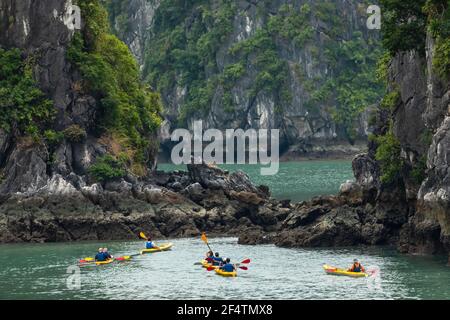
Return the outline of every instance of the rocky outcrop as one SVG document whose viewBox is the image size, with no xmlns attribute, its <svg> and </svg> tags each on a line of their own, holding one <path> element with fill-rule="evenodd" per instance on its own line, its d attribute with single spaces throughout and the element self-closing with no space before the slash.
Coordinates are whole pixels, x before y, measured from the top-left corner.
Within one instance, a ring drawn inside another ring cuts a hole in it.
<svg viewBox="0 0 450 320">
<path fill-rule="evenodd" d="M 434 48 L 431 36 L 428 34 L 426 58 L 414 51 L 398 53 L 392 60 L 389 70 L 389 80 L 395 90 L 399 90 L 400 100 L 390 114 L 380 108 L 377 117 L 378 122 L 373 131 L 378 135 L 385 134 L 387 123 L 392 122 L 393 133 L 400 143 L 401 151 L 398 161 L 402 163 L 401 169 L 395 181 L 388 183 L 382 182 L 380 164 L 376 159 L 377 144 L 371 140 L 368 153 L 356 156 L 353 161 L 353 170 L 357 181 L 343 184 L 339 196 L 328 200 L 324 204 L 313 201 L 296 208 L 282 226 L 281 232 L 273 237 L 273 241 L 281 245 L 296 246 L 341 245 L 356 243 L 388 243 L 397 245 L 398 249 L 403 252 L 422 254 L 449 252 L 450 201 L 448 169 L 450 124 L 449 109 L 450 83 L 435 76 L 432 64 Z M 420 160 L 427 157 L 426 169 L 421 173 Z M 423 183 L 417 181 L 418 172 L 424 175 Z M 431 134 L 431 143 L 425 138 Z"/>
<path fill-rule="evenodd" d="M 285 217 L 278 210 L 278 203 L 268 198 L 266 194 L 252 184 L 244 173 L 240 172 L 230 174 L 215 168 L 216 177 L 211 176 L 211 168 L 205 165 L 191 165 L 188 172 L 165 173 L 160 171 L 144 182 L 128 178 L 101 184 L 87 184 L 83 178 L 72 176 L 72 180 L 66 179 L 60 175 L 55 175 L 40 188 L 11 194 L 2 194 L 0 206 L 0 242 L 40 242 L 123 239 L 133 239 L 143 229 L 155 237 L 181 237 L 196 236 L 205 230 L 212 234 L 235 235 L 249 228 L 256 228 L 267 232 L 276 230 L 280 221 Z M 197 181 L 198 177 L 205 177 L 216 187 L 206 189 Z"/>
<path fill-rule="evenodd" d="M 53 102 L 57 111 L 54 128 L 60 131 L 76 124 L 85 134 L 79 142 L 64 138 L 54 151 L 44 143 L 0 129 L 0 242 L 33 242 L 130 239 L 143 230 L 157 237 L 181 237 L 198 235 L 202 231 L 222 235 L 239 235 L 239 242 L 245 244 L 272 243 L 288 247 L 337 246 L 387 244 L 397 245 L 402 252 L 419 253 L 450 252 L 450 187 L 449 183 L 450 117 L 449 111 L 450 83 L 435 76 L 432 64 L 434 48 L 433 38 L 428 34 L 426 57 L 414 51 L 398 52 L 392 60 L 389 69 L 390 90 L 399 90 L 399 98 L 392 110 L 378 109 L 372 132 L 377 135 L 384 135 L 392 122 L 392 131 L 400 146 L 401 169 L 393 182 L 383 182 L 381 164 L 376 157 L 377 141 L 370 141 L 367 153 L 356 156 L 353 162 L 355 181 L 344 182 L 338 196 L 322 197 L 298 204 L 271 199 L 266 186 L 254 186 L 243 172 L 230 173 L 208 165 L 188 165 L 188 172 L 156 173 L 139 179 L 131 174 L 101 183 L 91 182 L 86 172 L 96 158 L 117 147 L 109 136 L 98 137 L 93 130 L 97 104 L 94 98 L 79 90 L 80 76 L 66 59 L 66 50 L 74 33 L 63 18 L 72 1 L 49 0 L 45 2 L 0 0 L 0 45 L 5 48 L 19 47 L 25 58 L 33 58 L 32 70 L 39 87 Z M 253 127 L 264 128 L 283 127 L 284 146 L 295 152 L 306 152 L 312 145 L 310 139 L 335 138 L 340 134 L 324 108 L 310 115 L 304 103 L 302 83 L 291 77 L 293 101 L 281 114 L 276 114 L 273 96 L 261 93 L 250 102 L 245 92 L 255 75 L 251 71 L 231 90 L 238 98 L 237 111 L 232 115 L 223 113 L 215 99 L 206 121 L 211 126 Z M 158 3 L 148 4 L 143 1 L 131 1 L 130 12 L 135 12 L 133 23 L 141 28 L 136 35 L 131 29 L 123 34 L 138 57 L 142 58 L 145 29 L 149 26 Z M 217 63 L 223 68 L 226 58 L 224 54 L 235 41 L 250 37 L 258 20 L 255 4 L 243 1 L 238 3 L 243 13 L 236 18 L 231 41 L 225 41 L 217 57 Z M 307 47 L 299 52 L 281 42 L 278 53 L 287 61 L 292 75 L 293 62 L 300 62 L 308 77 L 322 74 L 327 67 L 322 64 L 313 64 Z M 167 138 L 170 126 L 179 111 L 179 102 L 187 92 L 178 86 L 165 100 L 172 101 L 168 111 L 168 118 L 162 130 Z M 351 10 L 343 15 L 353 23 L 350 31 L 357 30 L 361 17 Z M 427 156 L 426 169 L 419 171 L 423 156 Z M 274 3 L 272 9 L 276 12 L 280 3 Z"/>
<path fill-rule="evenodd" d="M 432 36 L 428 33 L 426 46 L 427 52 L 427 60 L 426 69 L 428 74 L 426 85 L 427 90 L 426 99 L 426 107 L 423 117 L 427 129 L 433 133 L 432 143 L 427 152 L 427 177 L 422 184 L 417 195 L 417 214 L 411 218 L 405 230 L 403 249 L 413 252 L 437 252 L 443 250 L 450 251 L 450 180 L 449 171 L 450 165 L 449 161 L 450 133 L 450 81 L 439 78 L 435 73 L 433 67 L 434 48 L 435 44 Z"/>
<path fill-rule="evenodd" d="M 390 111 L 379 107 L 376 116 L 376 123 L 372 129 L 373 135 L 382 136 L 391 129 L 400 146 L 399 158 L 391 160 L 401 162 L 400 170 L 392 182 L 383 181 L 381 164 L 376 155 L 378 146 L 375 139 L 370 140 L 368 152 L 356 156 L 353 161 L 354 181 L 348 181 L 342 185 L 338 196 L 316 198 L 311 201 L 293 206 L 287 217 L 276 232 L 268 233 L 253 231 L 240 237 L 240 243 L 254 244 L 271 242 L 281 246 L 295 247 L 324 246 L 343 246 L 361 244 L 394 244 L 401 252 L 419 254 L 450 253 L 450 215 L 449 155 L 450 145 L 450 82 L 436 76 L 432 65 L 434 48 L 434 42 L 429 33 L 427 37 L 426 57 L 415 51 L 397 53 L 389 65 L 389 81 L 392 90 L 399 90 L 399 99 Z M 427 159 L 426 168 L 420 167 L 423 158 Z"/>
<path fill-rule="evenodd" d="M 206 166 L 189 166 L 189 173 L 155 174 L 139 179 L 131 174 L 101 183 L 92 182 L 87 170 L 98 157 L 121 149 L 121 145 L 109 134 L 100 135 L 95 128 L 95 120 L 99 107 L 96 99 L 80 89 L 81 78 L 76 69 L 67 60 L 67 50 L 75 33 L 65 16 L 70 13 L 72 1 L 49 0 L 44 3 L 30 0 L 20 1 L 0 0 L 0 44 L 3 49 L 18 48 L 30 63 L 37 85 L 53 103 L 56 110 L 56 117 L 48 129 L 61 132 L 68 128 L 77 128 L 81 138 L 75 141 L 66 136 L 55 146 L 22 134 L 10 134 L 0 128 L 0 242 L 19 242 L 70 241 L 100 239 L 119 239 L 134 238 L 139 230 L 145 230 L 155 236 L 189 236 L 204 231 L 232 234 L 251 225 L 270 231 L 277 223 L 276 204 L 272 205 L 268 198 L 267 188 L 253 186 L 244 173 L 229 174 Z M 140 19 L 147 15 L 146 11 L 135 18 Z"/>
<path fill-rule="evenodd" d="M 60 144 L 57 150 L 53 152 L 44 144 L 27 137 L 0 134 L 0 166 L 3 178 L 0 187 L 0 193 L 23 192 L 34 192 L 45 186 L 55 173 L 66 176 L 73 172 L 77 174 L 84 174 L 87 168 L 97 157 L 106 153 L 109 145 L 97 137 L 93 131 L 96 113 L 99 109 L 95 99 L 79 90 L 81 79 L 79 74 L 67 60 L 67 49 L 70 44 L 75 31 L 66 18 L 72 4 L 71 0 L 62 1 L 54 0 L 46 1 L 44 5 L 30 0 L 20 1 L 0 0 L 0 18 L 2 28 L 0 34 L 0 46 L 5 49 L 17 48 L 21 50 L 23 56 L 33 62 L 32 66 L 33 74 L 38 86 L 53 103 L 56 110 L 56 116 L 50 128 L 58 132 L 75 125 L 89 134 L 86 140 L 74 143 L 65 138 Z"/>
</svg>

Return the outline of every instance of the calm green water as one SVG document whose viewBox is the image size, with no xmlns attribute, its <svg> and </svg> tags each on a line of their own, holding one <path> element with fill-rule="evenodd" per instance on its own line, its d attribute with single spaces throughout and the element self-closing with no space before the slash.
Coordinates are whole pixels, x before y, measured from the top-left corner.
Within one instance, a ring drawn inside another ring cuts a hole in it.
<svg viewBox="0 0 450 320">
<path fill-rule="evenodd" d="M 0 299 L 212 299 L 402 299 L 450 299 L 450 268 L 445 266 L 446 257 L 419 257 L 400 255 L 394 250 L 386 248 L 310 249 L 284 249 L 273 246 L 243 246 L 237 244 L 237 239 L 211 239 L 211 247 L 236 262 L 248 257 L 252 259 L 249 271 L 240 271 L 238 278 L 223 278 L 192 264 L 203 256 L 207 247 L 198 239 L 184 239 L 174 240 L 174 251 L 136 257 L 133 261 L 97 267 L 85 267 L 80 270 L 81 289 L 67 287 L 68 267 L 77 267 L 77 259 L 93 255 L 98 247 L 108 246 L 115 256 L 137 253 L 143 244 L 139 242 L 122 242 L 30 245 L 0 245 Z M 244 169 L 255 183 L 269 185 L 275 197 L 297 201 L 308 199 L 316 195 L 337 193 L 340 183 L 352 178 L 350 161 L 311 161 L 281 163 L 280 172 L 275 176 L 260 177 L 258 166 L 223 166 L 229 170 Z M 326 275 L 321 266 L 325 263 L 342 267 L 347 267 L 356 256 L 367 266 L 381 271 L 374 277 L 359 279 Z M 162 164 L 161 169 L 168 170 L 181 168 Z"/>
<path fill-rule="evenodd" d="M 397 254 L 394 250 L 385 248 L 313 249 L 282 249 L 271 245 L 257 246 L 238 245 L 236 239 L 210 239 L 212 248 L 237 261 L 248 257 L 252 259 L 248 271 L 240 271 L 237 278 L 223 278 L 192 264 L 206 252 L 206 246 L 198 239 L 175 239 L 173 251 L 136 257 L 134 261 L 103 266 L 81 268 L 81 289 L 67 288 L 67 267 L 76 264 L 76 258 L 92 255 L 96 248 L 106 244 L 94 243 L 28 245 L 0 245 L 0 299 L 223 299 L 227 298 L 244 299 L 450 299 L 450 268 L 445 267 L 445 257 L 416 257 Z M 374 277 L 358 279 L 326 275 L 322 269 L 323 263 L 346 267 L 355 257 L 359 258 L 367 268 L 379 268 L 380 272 Z M 116 242 L 108 244 L 114 254 L 136 253 L 142 247 L 142 242 Z"/>
<path fill-rule="evenodd" d="M 320 195 L 336 194 L 341 184 L 347 180 L 353 180 L 351 161 L 345 160 L 333 160 L 329 161 L 313 161 L 281 162 L 278 174 L 271 176 L 260 176 L 260 165 L 222 165 L 219 167 L 232 171 L 241 170 L 247 173 L 256 185 L 263 184 L 269 186 L 274 197 L 280 199 L 289 199 L 293 201 L 300 201 L 307 200 L 315 196 Z M 160 164 L 159 169 L 164 171 L 185 170 L 185 166 L 177 166 L 170 164 Z"/>
</svg>

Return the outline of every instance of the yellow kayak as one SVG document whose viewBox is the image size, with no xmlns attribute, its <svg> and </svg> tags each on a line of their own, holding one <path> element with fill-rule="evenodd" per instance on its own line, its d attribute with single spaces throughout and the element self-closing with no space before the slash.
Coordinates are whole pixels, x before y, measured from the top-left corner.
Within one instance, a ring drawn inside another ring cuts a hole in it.
<svg viewBox="0 0 450 320">
<path fill-rule="evenodd" d="M 202 260 L 201 263 L 202 267 L 205 268 L 213 267 L 215 268 L 219 268 L 219 266 L 213 266 L 210 262 L 209 264 L 206 260 Z"/>
<path fill-rule="evenodd" d="M 82 260 L 79 262 L 80 266 L 98 266 L 110 264 L 114 262 L 116 260 L 114 259 L 108 259 L 110 260 L 102 261 L 90 261 Z"/>
<path fill-rule="evenodd" d="M 144 254 L 154 253 L 159 252 L 171 250 L 171 249 L 173 246 L 173 244 L 171 243 L 166 243 L 168 244 L 163 244 L 157 248 L 147 249 L 141 250 L 141 255 Z"/>
<path fill-rule="evenodd" d="M 232 272 L 226 272 L 218 268 L 214 270 L 216 271 L 215 272 L 219 275 L 225 277 L 237 277 L 237 273 L 236 271 Z"/>
<path fill-rule="evenodd" d="M 97 265 L 105 265 L 113 263 L 115 260 L 113 259 L 108 259 L 110 260 L 102 261 L 98 261 L 94 263 Z"/>
<path fill-rule="evenodd" d="M 201 264 L 203 268 L 207 268 L 212 266 L 213 265 L 209 263 L 205 260 L 201 260 Z"/>
<path fill-rule="evenodd" d="M 360 277 L 366 277 L 370 276 L 366 273 L 362 272 L 351 272 L 344 269 L 341 269 L 327 265 L 322 266 L 327 274 L 343 276 L 355 277 L 359 278 Z"/>
</svg>

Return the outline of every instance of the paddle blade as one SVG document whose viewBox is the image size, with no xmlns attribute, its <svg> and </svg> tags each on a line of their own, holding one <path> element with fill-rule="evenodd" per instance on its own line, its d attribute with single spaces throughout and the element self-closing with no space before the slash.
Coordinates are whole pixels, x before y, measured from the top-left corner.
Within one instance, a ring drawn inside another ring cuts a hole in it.
<svg viewBox="0 0 450 320">
<path fill-rule="evenodd" d="M 88 262 L 91 261 L 94 261 L 94 258 L 90 257 L 87 257 L 81 260 Z"/>
<path fill-rule="evenodd" d="M 201 238 L 202 241 L 206 243 L 208 243 L 208 240 L 206 235 L 205 232 L 203 232 Z"/>
<path fill-rule="evenodd" d="M 140 232 L 140 234 L 139 234 L 142 239 L 148 240 L 147 236 L 144 234 L 146 233 Z"/>
<path fill-rule="evenodd" d="M 126 261 L 131 259 L 131 256 L 122 256 L 124 257 L 119 257 L 115 259 L 118 261 Z"/>
<path fill-rule="evenodd" d="M 247 260 L 244 260 L 240 263 L 243 264 L 248 264 L 252 261 L 249 259 L 245 259 Z"/>
<path fill-rule="evenodd" d="M 242 266 L 238 267 L 243 270 L 248 270 L 248 267 Z"/>
<path fill-rule="evenodd" d="M 375 277 L 379 274 L 380 270 L 378 267 L 372 267 L 370 266 L 366 268 L 366 273 L 370 276 Z"/>
<path fill-rule="evenodd" d="M 209 267 L 208 266 L 207 271 L 212 271 L 216 269 L 215 267 Z"/>
</svg>

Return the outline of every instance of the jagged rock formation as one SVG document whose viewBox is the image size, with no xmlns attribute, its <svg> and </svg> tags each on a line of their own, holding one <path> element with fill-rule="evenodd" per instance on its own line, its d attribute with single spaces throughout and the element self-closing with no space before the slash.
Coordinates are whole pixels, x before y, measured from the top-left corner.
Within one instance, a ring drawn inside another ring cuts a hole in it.
<svg viewBox="0 0 450 320">
<path fill-rule="evenodd" d="M 361 139 L 365 141 L 368 133 L 368 112 L 358 112 L 353 120 L 347 119 L 345 124 L 337 122 L 333 115 L 335 111 L 350 116 L 351 110 L 339 110 L 338 93 L 333 90 L 333 86 L 347 85 L 351 87 L 350 95 L 359 91 L 368 99 L 361 104 L 375 103 L 381 95 L 374 84 L 363 90 L 350 83 L 367 70 L 357 70 L 362 62 L 369 69 L 374 67 L 379 46 L 379 32 L 366 29 L 367 5 L 362 1 L 272 1 L 268 2 L 238 1 L 234 2 L 213 0 L 205 2 L 199 2 L 155 1 L 134 0 L 130 1 L 111 0 L 109 5 L 112 22 L 116 32 L 142 62 L 144 68 L 143 75 L 162 95 L 165 107 L 165 121 L 161 136 L 164 150 L 169 150 L 171 145 L 168 132 L 180 126 L 191 127 L 194 120 L 203 119 L 205 128 L 276 128 L 281 130 L 282 151 L 289 157 L 308 155 L 320 157 L 328 154 L 334 156 L 353 155 L 365 148 L 364 143 L 351 147 L 347 140 Z M 277 70 L 262 70 L 258 64 L 258 59 L 262 61 L 265 48 L 257 45 L 249 56 L 240 52 L 234 53 L 238 45 L 255 41 L 266 31 L 270 35 L 260 44 L 266 46 L 273 40 L 274 56 L 262 63 L 268 65 L 276 60 Z M 198 61 L 189 62 L 197 53 L 193 50 L 208 41 L 209 34 L 220 39 L 218 44 L 208 44 L 209 51 Z M 268 78 L 278 76 L 275 92 L 271 89 L 264 90 L 263 74 Z M 349 69 L 357 73 L 339 84 L 339 79 Z M 346 62 L 345 46 L 351 47 L 353 56 Z M 197 68 L 192 80 L 184 81 L 193 68 Z M 178 45 L 171 44 L 176 38 L 183 43 Z M 254 87 L 256 82 L 261 83 L 255 94 Z M 160 40 L 163 44 L 161 51 L 157 51 Z M 191 45 L 184 37 L 194 39 Z M 329 87 L 326 81 L 337 81 Z M 184 45 L 189 46 L 183 56 Z M 164 38 L 168 33 L 173 33 L 168 39 Z M 180 13 L 168 16 L 173 11 Z M 190 65 L 185 70 L 183 63 Z M 220 77 L 229 77 L 222 82 Z M 371 89 L 379 93 L 372 95 Z M 147 56 L 143 60 L 143 50 Z M 215 19 L 212 24 L 208 19 Z M 358 61 L 363 56 L 365 61 Z"/>
<path fill-rule="evenodd" d="M 365 244 L 395 244 L 401 252 L 419 254 L 450 253 L 450 222 L 449 171 L 450 80 L 436 73 L 436 40 L 429 30 L 423 28 L 426 39 L 422 49 L 397 50 L 389 61 L 387 78 L 390 88 L 389 93 L 376 113 L 372 131 L 374 136 L 369 143 L 369 152 L 355 157 L 353 161 L 353 169 L 356 180 L 343 184 L 339 196 L 321 197 L 295 206 L 277 232 L 267 234 L 259 232 L 240 236 L 241 243 L 263 243 L 272 242 L 284 246 L 323 246 Z M 444 20 L 449 7 L 441 6 L 438 17 Z M 416 40 L 421 47 L 420 36 Z M 377 137 L 390 136 L 385 140 Z"/>
<path fill-rule="evenodd" d="M 39 86 L 54 103 L 57 113 L 55 122 L 61 130 L 75 123 L 83 128 L 88 128 L 91 124 L 95 110 L 95 102 L 92 97 L 76 93 L 72 86 L 81 78 L 72 71 L 66 59 L 66 49 L 74 32 L 65 25 L 63 19 L 70 1 L 48 1 L 45 6 L 41 6 L 37 3 L 32 1 L 13 1 L 1 0 L 0 5 L 0 18 L 1 24 L 0 43 L 3 48 L 20 48 L 25 56 L 34 56 L 38 57 L 33 71 Z M 48 163 L 48 150 L 43 146 L 37 144 L 29 139 L 16 137 L 9 135 L 2 135 L 1 143 L 2 149 L 0 166 L 2 170 L 3 176 L 0 193 L 35 191 L 45 186 L 47 182 L 52 177 L 48 173 L 52 171 L 66 175 L 77 168 L 84 168 L 91 161 L 92 153 L 86 151 L 94 146 L 95 142 L 91 140 L 83 144 L 76 145 L 66 142 L 61 144 L 52 165 Z"/>
<path fill-rule="evenodd" d="M 62 140 L 54 151 L 49 146 L 12 131 L 0 129 L 0 242 L 37 241 L 69 241 L 93 239 L 119 239 L 135 237 L 140 230 L 146 230 L 156 236 L 190 236 L 206 231 L 223 235 L 240 234 L 240 242 L 250 244 L 271 242 L 281 246 L 325 246 L 367 244 L 394 244 L 403 252 L 418 253 L 450 252 L 450 199 L 449 172 L 450 122 L 449 117 L 450 81 L 436 74 L 433 64 L 436 42 L 428 31 L 424 54 L 417 50 L 400 50 L 393 55 L 388 70 L 389 91 L 395 93 L 388 108 L 382 103 L 377 110 L 372 130 L 376 138 L 370 140 L 368 153 L 358 155 L 352 163 L 356 181 L 343 184 L 339 196 L 321 197 L 298 204 L 272 200 L 267 187 L 255 187 L 243 173 L 229 173 L 204 165 L 188 165 L 188 172 L 160 173 L 139 178 L 129 173 L 123 177 L 101 182 L 92 182 L 87 173 L 94 160 L 114 147 L 106 137 L 99 137 L 92 131 L 99 101 L 76 87 L 82 76 L 67 60 L 66 51 L 74 33 L 64 22 L 64 13 L 71 1 L 48 0 L 44 5 L 35 1 L 0 0 L 0 44 L 2 48 L 18 47 L 25 57 L 34 57 L 32 70 L 38 86 L 53 102 L 57 112 L 53 125 L 60 131 L 75 124 L 87 134 L 81 141 Z M 386 159 L 379 153 L 386 134 L 391 134 L 393 143 L 390 168 L 398 169 L 387 180 Z M 252 5 L 244 1 L 246 12 L 253 13 Z M 136 53 L 143 49 L 141 43 L 132 46 Z M 289 119 L 294 119 L 297 109 L 288 111 Z M 254 101 L 270 99 L 262 94 Z M 150 3 L 146 12 L 155 12 Z M 427 166 L 422 168 L 425 157 Z M 132 3 L 140 8 L 139 2 Z"/>
<path fill-rule="evenodd" d="M 279 203 L 269 199 L 265 188 L 253 186 L 246 175 L 240 172 L 230 174 L 218 169 L 212 169 L 204 165 L 191 165 L 188 172 L 164 173 L 160 172 L 144 181 L 137 181 L 132 177 L 103 184 L 98 183 L 91 185 L 70 182 L 59 175 L 53 176 L 46 186 L 37 192 L 25 194 L 21 193 L 8 195 L 0 204 L 0 242 L 45 242 L 91 240 L 135 239 L 140 231 L 145 230 L 155 238 L 197 236 L 204 230 L 212 234 L 235 235 L 245 230 L 256 226 L 266 232 L 273 231 L 285 216 L 278 211 Z"/>
<path fill-rule="evenodd" d="M 55 0 L 47 2 L 0 0 L 0 44 L 2 49 L 19 48 L 24 57 L 35 57 L 32 70 L 37 85 L 53 103 L 58 113 L 51 125 L 53 129 L 62 130 L 75 125 L 84 133 L 82 139 L 74 141 L 64 136 L 54 151 L 47 141 L 33 138 L 16 130 L 0 130 L 0 242 L 20 242 L 69 241 L 103 239 L 133 239 L 140 230 L 146 230 L 156 237 L 197 235 L 201 231 L 209 231 L 224 234 L 233 234 L 253 224 L 260 224 L 264 230 L 273 230 L 272 226 L 278 224 L 277 202 L 270 203 L 267 189 L 253 186 L 246 175 L 239 173 L 230 174 L 202 165 L 189 167 L 189 173 L 157 174 L 144 176 L 140 178 L 128 173 L 122 178 L 107 179 L 101 182 L 92 181 L 88 170 L 97 158 L 120 146 L 114 145 L 108 136 L 99 136 L 94 128 L 99 101 L 76 86 L 82 79 L 77 69 L 68 61 L 67 50 L 74 36 L 74 30 L 67 25 L 64 17 L 72 2 Z"/>
</svg>

